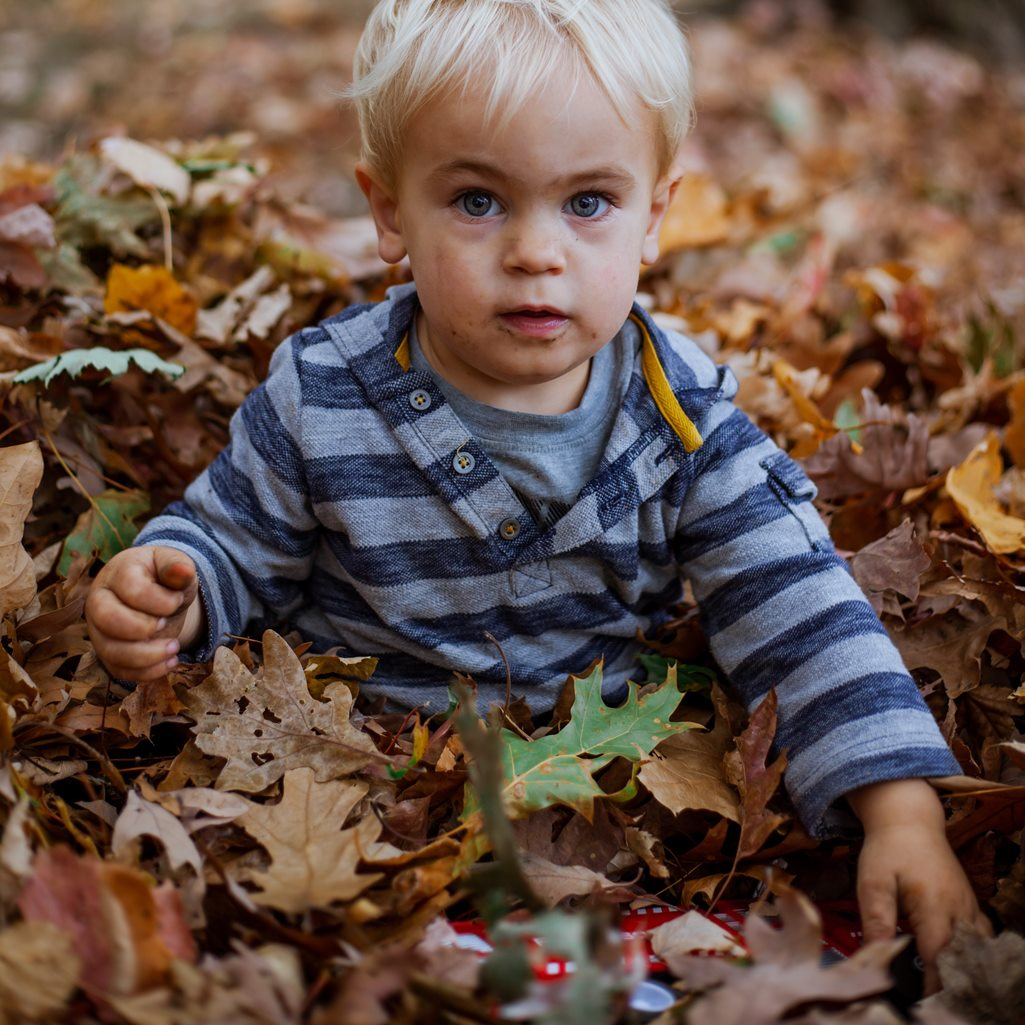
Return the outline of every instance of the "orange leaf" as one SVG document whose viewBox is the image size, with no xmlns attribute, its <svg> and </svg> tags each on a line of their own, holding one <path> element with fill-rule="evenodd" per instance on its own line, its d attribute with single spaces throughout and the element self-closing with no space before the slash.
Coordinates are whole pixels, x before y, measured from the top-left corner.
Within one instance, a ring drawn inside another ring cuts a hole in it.
<svg viewBox="0 0 1025 1025">
<path fill-rule="evenodd" d="M 108 277 L 104 308 L 105 313 L 146 311 L 171 325 L 184 334 L 191 336 L 196 329 L 198 306 L 195 297 L 162 266 L 146 265 L 134 268 L 121 264 L 113 264 Z"/>
<path fill-rule="evenodd" d="M 724 241 L 729 235 L 728 200 L 723 189 L 707 175 L 698 173 L 685 175 L 679 185 L 662 225 L 659 242 L 662 254 L 675 250 L 712 244 Z"/>
<path fill-rule="evenodd" d="M 1003 443 L 1016 466 L 1025 468 L 1025 378 L 1021 378 L 1014 383 L 1009 392 L 1007 399 L 1011 415 L 1010 421 L 1005 431 Z"/>
</svg>

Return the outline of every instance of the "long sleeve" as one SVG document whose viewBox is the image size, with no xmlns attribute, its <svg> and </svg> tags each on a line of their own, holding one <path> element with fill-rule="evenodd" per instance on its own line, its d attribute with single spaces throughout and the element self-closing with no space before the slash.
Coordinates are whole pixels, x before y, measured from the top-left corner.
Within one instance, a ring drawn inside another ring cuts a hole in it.
<svg viewBox="0 0 1025 1025">
<path fill-rule="evenodd" d="M 149 522 L 134 543 L 167 545 L 187 553 L 196 563 L 208 627 L 207 639 L 189 654 L 205 660 L 227 635 L 240 633 L 248 622 L 269 613 L 276 619 L 288 614 L 301 602 L 303 585 L 309 575 L 318 532 L 309 497 L 300 445 L 300 382 L 296 367 L 302 335 L 283 342 L 274 354 L 266 381 L 251 394 L 231 419 L 229 444 L 186 491 L 183 499 Z"/>
<path fill-rule="evenodd" d="M 713 655 L 750 709 L 775 687 L 779 702 L 776 747 L 787 752 L 786 786 L 807 828 L 816 836 L 828 832 L 823 816 L 837 799 L 857 786 L 890 779 L 948 775 L 961 771 L 881 623 L 833 547 L 826 528 L 811 502 L 816 490 L 801 469 L 724 397 L 712 406 L 702 427 L 704 443 L 694 454 L 693 478 L 681 509 L 675 554 L 692 584 Z"/>
</svg>

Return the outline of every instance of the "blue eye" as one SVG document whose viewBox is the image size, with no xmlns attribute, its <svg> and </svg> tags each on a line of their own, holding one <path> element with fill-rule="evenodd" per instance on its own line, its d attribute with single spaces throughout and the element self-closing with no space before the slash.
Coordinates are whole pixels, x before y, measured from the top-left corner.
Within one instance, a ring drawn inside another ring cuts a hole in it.
<svg viewBox="0 0 1025 1025">
<path fill-rule="evenodd" d="M 495 198 L 488 193 L 480 190 L 471 190 L 460 195 L 455 202 L 456 207 L 463 213 L 475 218 L 483 218 L 491 216 L 499 212 L 499 206 Z"/>
<path fill-rule="evenodd" d="M 568 205 L 570 210 L 575 216 L 588 219 L 592 219 L 605 213 L 610 204 L 608 200 L 600 194 L 592 192 L 585 192 L 572 197 Z"/>
</svg>

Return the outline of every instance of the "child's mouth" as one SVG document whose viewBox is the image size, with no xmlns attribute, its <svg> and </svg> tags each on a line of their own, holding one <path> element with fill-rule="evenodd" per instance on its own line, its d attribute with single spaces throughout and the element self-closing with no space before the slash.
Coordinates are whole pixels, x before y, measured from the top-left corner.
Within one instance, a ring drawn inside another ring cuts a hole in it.
<svg viewBox="0 0 1025 1025">
<path fill-rule="evenodd" d="M 537 336 L 543 336 L 551 334 L 564 326 L 568 319 L 561 311 L 548 308 L 522 308 L 501 315 L 501 319 L 516 331 Z"/>
</svg>

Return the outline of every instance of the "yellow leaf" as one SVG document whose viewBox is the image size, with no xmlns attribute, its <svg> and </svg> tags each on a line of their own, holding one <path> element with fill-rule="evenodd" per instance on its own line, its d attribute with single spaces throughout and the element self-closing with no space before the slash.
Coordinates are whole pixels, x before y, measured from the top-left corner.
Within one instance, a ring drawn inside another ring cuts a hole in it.
<svg viewBox="0 0 1025 1025">
<path fill-rule="evenodd" d="M 981 535 L 987 547 L 996 554 L 1012 554 L 1025 548 L 1025 520 L 1007 513 L 996 496 L 995 489 L 1001 478 L 1003 469 L 999 449 L 999 442 L 995 433 L 990 431 L 985 442 L 978 445 L 962 463 L 949 471 L 946 480 L 946 488 L 962 515 Z"/>
<path fill-rule="evenodd" d="M 108 277 L 104 308 L 105 313 L 145 311 L 166 322 L 189 337 L 195 332 L 199 306 L 194 296 L 173 277 L 164 267 L 156 265 L 144 265 L 136 268 L 114 263 Z"/>
</svg>

